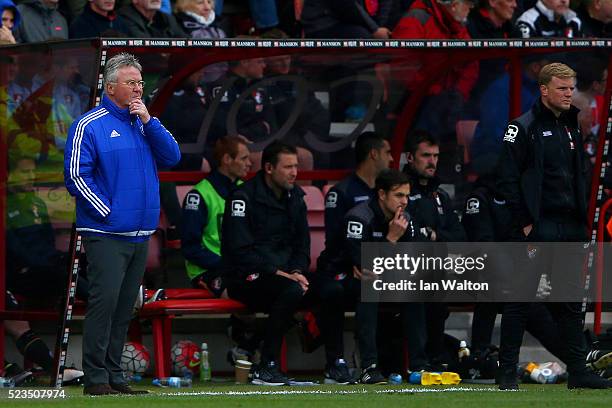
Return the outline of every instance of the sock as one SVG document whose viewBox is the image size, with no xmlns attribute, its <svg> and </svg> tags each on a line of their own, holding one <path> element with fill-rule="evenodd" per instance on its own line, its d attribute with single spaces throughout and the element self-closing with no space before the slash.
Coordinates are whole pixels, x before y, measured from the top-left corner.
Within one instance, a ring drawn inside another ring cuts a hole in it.
<svg viewBox="0 0 612 408">
<path fill-rule="evenodd" d="M 51 372 L 53 367 L 53 361 L 50 350 L 47 346 L 32 330 L 28 330 L 17 339 L 16 344 L 18 349 L 25 358 L 39 365 L 47 372 Z"/>
</svg>

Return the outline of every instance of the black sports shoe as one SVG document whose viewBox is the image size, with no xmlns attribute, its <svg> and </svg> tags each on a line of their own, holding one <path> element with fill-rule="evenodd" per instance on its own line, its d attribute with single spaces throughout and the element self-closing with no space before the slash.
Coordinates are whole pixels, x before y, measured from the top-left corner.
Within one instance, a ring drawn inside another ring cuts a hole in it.
<svg viewBox="0 0 612 408">
<path fill-rule="evenodd" d="M 496 382 L 499 386 L 499 390 L 519 390 L 518 380 L 516 368 L 512 367 L 499 367 L 496 378 Z"/>
<path fill-rule="evenodd" d="M 327 366 L 324 376 L 325 376 L 324 383 L 327 384 L 339 384 L 343 385 L 350 384 L 354 384 L 355 382 L 354 378 L 350 374 L 348 366 L 344 359 L 337 359 L 333 365 Z"/>
<path fill-rule="evenodd" d="M 267 363 L 262 363 L 253 373 L 252 384 L 259 385 L 278 386 L 285 385 L 289 385 L 289 380 L 284 374 L 280 372 L 274 361 L 271 361 Z"/>
<path fill-rule="evenodd" d="M 606 379 L 599 376 L 591 371 L 586 371 L 579 374 L 569 374 L 568 381 L 567 385 L 568 389 L 578 389 L 582 388 L 595 389 L 603 389 L 612 388 L 612 381 Z"/>
<path fill-rule="evenodd" d="M 381 373 L 376 364 L 373 364 L 363 370 L 361 375 L 358 381 L 363 384 L 387 384 L 387 380 Z"/>
<path fill-rule="evenodd" d="M 594 371 L 603 370 L 611 366 L 612 366 L 612 351 L 608 350 L 591 350 L 588 354 L 586 358 L 586 362 L 587 366 L 593 369 Z"/>
</svg>

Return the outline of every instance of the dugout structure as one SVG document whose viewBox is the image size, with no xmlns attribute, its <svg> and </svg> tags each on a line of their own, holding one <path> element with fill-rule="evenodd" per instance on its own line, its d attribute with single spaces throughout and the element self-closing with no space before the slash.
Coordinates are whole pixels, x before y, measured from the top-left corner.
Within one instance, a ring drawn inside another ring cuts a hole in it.
<svg viewBox="0 0 612 408">
<path fill-rule="evenodd" d="M 102 69 L 109 58 L 123 50 L 137 55 L 143 64 L 146 96 L 149 111 L 163 120 L 180 143 L 183 156 L 195 157 L 197 162 L 184 163 L 181 170 L 160 170 L 160 181 L 193 185 L 204 177 L 207 164 L 196 157 L 209 157 L 208 147 L 220 131 L 243 134 L 265 112 L 273 111 L 268 134 L 250 133 L 253 151 L 260 151 L 274 139 L 293 141 L 304 149 L 306 161 L 297 178 L 322 187 L 348 174 L 354 166 L 352 143 L 364 131 L 373 130 L 389 136 L 396 168 L 406 163 L 402 153 L 413 129 L 425 128 L 440 136 L 442 144 L 439 171 L 459 210 L 472 181 L 493 162 L 489 153 L 501 139 L 508 119 L 521 115 L 534 91 L 528 68 L 538 62 L 562 61 L 577 69 L 585 61 L 600 61 L 610 72 L 612 40 L 484 40 L 462 41 L 395 40 L 381 41 L 349 40 L 254 40 L 130 39 L 106 38 L 14 46 L 0 48 L 0 212 L 8 215 L 7 203 L 15 184 L 8 177 L 8 161 L 28 156 L 37 160 L 35 190 L 48 209 L 49 220 L 55 232 L 57 248 L 68 251 L 75 204 L 63 187 L 63 145 L 68 127 L 77 116 L 99 103 L 102 92 Z M 605 213 L 601 211 L 607 197 L 603 187 L 609 158 L 611 93 L 610 81 L 597 78 L 602 87 L 592 107 L 590 126 L 585 118 L 585 128 L 595 133 L 589 140 L 591 181 L 589 214 L 592 242 L 603 241 Z M 4 310 L 6 242 L 5 232 L 0 238 L 0 319 L 59 319 L 60 313 L 49 309 Z M 241 61 L 260 58 L 268 65 L 262 78 L 252 80 L 233 96 L 230 70 Z M 605 285 L 605 260 L 589 259 L 590 284 Z M 596 314 L 595 329 L 599 331 L 600 301 L 585 298 L 585 306 L 593 303 Z M 501 131 L 485 127 L 486 120 L 497 116 Z M 0 217 L 0 230 L 6 232 L 8 216 Z M 252 122 L 244 123 L 245 112 L 250 113 Z M 0 342 L 0 358 L 4 357 L 4 345 Z"/>
</svg>

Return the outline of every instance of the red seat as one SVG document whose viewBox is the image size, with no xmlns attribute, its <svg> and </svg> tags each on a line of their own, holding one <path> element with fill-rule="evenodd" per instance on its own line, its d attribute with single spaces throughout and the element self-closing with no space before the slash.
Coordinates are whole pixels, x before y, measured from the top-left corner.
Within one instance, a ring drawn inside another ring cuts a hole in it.
<svg viewBox="0 0 612 408">
<path fill-rule="evenodd" d="M 184 199 L 188 192 L 193 189 L 194 185 L 177 185 L 176 187 L 176 191 L 179 202 L 182 206 Z"/>
<path fill-rule="evenodd" d="M 242 312 L 247 311 L 247 308 L 239 302 L 229 299 L 221 299 L 213 298 L 211 299 L 174 299 L 164 300 L 148 303 L 144 305 L 140 312 L 140 317 L 149 318 L 152 320 L 152 331 L 154 347 L 155 371 L 155 377 L 160 378 L 169 376 L 171 371 L 171 361 L 170 357 L 171 345 L 171 319 L 178 315 L 191 314 L 220 314 Z"/>
<path fill-rule="evenodd" d="M 316 271 L 317 260 L 321 253 L 325 247 L 325 231 L 322 229 L 310 229 L 310 239 L 311 243 L 310 250 L 310 259 L 311 261 L 309 270 L 312 272 Z"/>
<path fill-rule="evenodd" d="M 312 228 L 324 228 L 324 199 L 321 190 L 315 186 L 305 185 L 307 186 L 301 186 L 306 194 L 304 198 L 307 208 L 308 225 Z"/>
<path fill-rule="evenodd" d="M 203 289 L 187 288 L 170 288 L 168 289 L 164 289 L 166 299 L 206 299 L 215 298 L 213 294 L 207 290 Z M 152 297 L 156 290 L 150 289 L 146 289 L 146 298 L 148 299 Z"/>
</svg>

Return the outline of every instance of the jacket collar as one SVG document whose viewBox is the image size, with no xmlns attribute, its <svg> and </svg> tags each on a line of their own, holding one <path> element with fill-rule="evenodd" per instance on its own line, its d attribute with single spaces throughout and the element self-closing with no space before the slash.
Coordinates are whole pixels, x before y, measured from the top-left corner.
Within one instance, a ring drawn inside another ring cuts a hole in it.
<svg viewBox="0 0 612 408">
<path fill-rule="evenodd" d="M 108 15 L 106 16 L 97 13 L 92 9 L 91 4 L 87 4 L 84 10 L 84 13 L 102 21 L 113 21 L 116 19 L 116 15 L 114 10 L 110 11 Z"/>
<path fill-rule="evenodd" d="M 117 106 L 105 93 L 102 100 L 102 105 L 105 109 L 118 118 L 124 121 L 131 122 L 131 116 L 129 112 L 129 108 L 122 109 Z"/>
<path fill-rule="evenodd" d="M 425 194 L 436 191 L 440 183 L 440 179 L 436 176 L 435 176 L 428 181 L 427 185 L 420 184 L 418 175 L 410 166 L 410 164 L 406 164 L 405 169 L 406 175 L 407 173 L 411 180 L 411 195 L 420 194 L 418 193 Z"/>
<path fill-rule="evenodd" d="M 277 199 L 272 189 L 266 183 L 263 170 L 260 170 L 255 177 L 255 199 L 258 201 L 274 207 L 285 209 L 283 205 L 284 200 L 290 202 L 305 195 L 304 191 L 296 184 L 292 190 L 284 192 L 281 200 Z"/>
<path fill-rule="evenodd" d="M 552 111 L 543 104 L 541 98 L 538 98 L 537 102 L 533 105 L 533 112 L 536 117 L 553 121 L 559 120 L 568 122 L 577 127 L 577 117 L 579 109 L 572 105 L 571 105 L 569 110 L 561 113 L 558 118 L 554 114 Z"/>
</svg>

